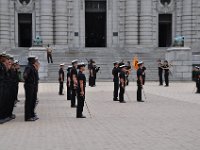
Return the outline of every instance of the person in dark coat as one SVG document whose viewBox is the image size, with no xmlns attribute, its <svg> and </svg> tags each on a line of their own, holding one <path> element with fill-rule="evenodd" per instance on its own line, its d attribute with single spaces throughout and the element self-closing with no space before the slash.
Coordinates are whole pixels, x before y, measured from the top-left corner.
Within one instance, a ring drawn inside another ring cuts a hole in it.
<svg viewBox="0 0 200 150">
<path fill-rule="evenodd" d="M 67 76 L 66 80 L 67 80 L 66 84 L 67 88 L 67 100 L 71 100 L 71 91 L 70 84 L 71 82 L 70 75 L 72 67 L 73 66 L 68 66 L 67 71 Z"/>
<path fill-rule="evenodd" d="M 98 71 L 99 73 L 100 68 L 101 67 L 99 67 L 95 64 L 93 64 L 93 76 L 92 83 L 92 87 L 95 87 L 96 85 L 96 81 Z"/>
<path fill-rule="evenodd" d="M 2 54 L 0 54 L 0 124 L 2 124 L 13 119 L 11 115 L 10 117 L 10 111 L 9 111 L 11 100 L 10 81 L 10 74 L 7 72 L 10 70 L 11 66 L 10 60 L 10 56 L 4 53 Z"/>
<path fill-rule="evenodd" d="M 36 112 L 35 112 L 37 104 L 38 106 L 39 101 L 38 97 L 38 93 L 39 79 L 39 75 L 40 63 L 38 57 L 36 57 L 36 60 L 34 64 L 33 65 L 35 70 L 34 70 L 36 78 L 36 83 L 34 89 L 35 87 L 34 92 L 34 99 L 33 104 L 34 110 L 35 118 L 39 119 L 37 116 Z"/>
<path fill-rule="evenodd" d="M 89 62 L 88 66 L 89 74 L 89 86 L 93 87 L 91 86 L 95 85 L 93 83 L 94 79 L 94 75 L 93 71 L 94 69 L 94 65 L 95 61 L 92 59 L 90 59 Z"/>
<path fill-rule="evenodd" d="M 119 62 L 115 61 L 117 62 L 112 63 L 114 64 L 114 67 L 112 71 L 114 86 L 113 97 L 113 101 L 118 101 L 118 97 L 119 83 L 119 75 L 120 71 L 119 66 Z"/>
<path fill-rule="evenodd" d="M 15 100 L 16 96 L 15 98 L 16 95 L 18 83 L 18 75 L 15 69 L 14 64 L 14 57 L 12 56 L 10 56 L 10 67 L 7 73 L 8 73 L 8 78 L 6 80 L 7 89 L 9 90 L 10 94 L 9 93 L 9 98 L 7 100 L 8 103 L 7 108 L 7 116 L 8 116 L 13 119 L 15 119 L 16 115 L 15 117 L 15 114 L 13 114 L 14 107 L 16 99 Z"/>
<path fill-rule="evenodd" d="M 74 108 L 76 107 L 76 95 L 78 83 L 77 78 L 77 73 L 78 75 L 77 70 L 78 60 L 73 60 L 72 63 L 72 68 L 70 74 L 70 78 L 71 84 L 70 82 L 71 88 L 71 94 L 72 92 L 71 97 L 71 107 Z"/>
<path fill-rule="evenodd" d="M 126 71 L 126 66 L 125 65 L 121 65 L 120 68 L 121 70 L 119 75 L 120 83 L 120 87 L 119 98 L 119 102 L 122 103 L 126 103 L 126 101 L 124 99 L 125 90 L 126 84 L 126 79 L 125 75 L 127 70 Z"/>
<path fill-rule="evenodd" d="M 163 67 L 162 67 L 164 71 L 165 85 L 166 83 L 165 87 L 168 87 L 169 85 L 169 68 L 170 70 L 169 65 L 167 60 L 165 60 L 164 63 Z"/>
<path fill-rule="evenodd" d="M 139 69 L 137 71 L 137 87 L 138 85 L 137 92 L 137 101 L 140 102 L 144 102 L 142 99 L 142 95 L 143 81 L 143 76 L 142 78 L 143 72 L 142 68 L 143 66 L 143 62 L 141 61 L 142 62 L 138 62 L 138 65 Z"/>
<path fill-rule="evenodd" d="M 143 81 L 143 85 L 145 85 L 146 77 L 146 68 L 143 63 L 142 71 L 143 71 L 142 75 Z"/>
<path fill-rule="evenodd" d="M 14 67 L 13 65 L 16 76 L 15 85 L 15 95 L 14 93 L 15 104 L 18 102 L 20 102 L 18 99 L 19 83 L 21 80 L 21 75 L 19 61 L 17 60 L 14 61 Z"/>
<path fill-rule="evenodd" d="M 197 90 L 196 93 L 200 93 L 200 67 L 197 67 L 197 69 L 196 73 L 197 71 L 196 75 L 197 73 L 196 80 L 196 86 Z"/>
<path fill-rule="evenodd" d="M 126 74 L 126 86 L 130 85 L 129 84 L 129 76 L 131 73 L 131 66 L 130 61 L 127 61 L 126 68 L 127 69 Z"/>
<path fill-rule="evenodd" d="M 64 74 L 64 64 L 60 64 L 60 68 L 58 73 L 59 75 L 59 79 L 58 77 L 59 83 L 59 95 L 64 95 L 63 92 L 63 87 L 65 75 Z"/>
<path fill-rule="evenodd" d="M 85 69 L 85 65 L 84 63 L 80 63 L 78 66 L 79 72 L 77 76 L 78 87 L 77 88 L 77 97 L 78 101 L 77 110 L 76 117 L 79 118 L 85 118 L 87 117 L 83 116 L 83 110 L 85 98 L 85 92 L 86 82 L 86 78 L 84 73 Z"/>
<path fill-rule="evenodd" d="M 34 65 L 36 61 L 36 57 L 34 56 L 29 56 L 28 59 L 28 64 L 25 69 L 23 75 L 24 80 L 25 96 L 25 121 L 35 121 L 39 118 L 36 116 L 35 117 L 34 107 L 35 95 L 34 95 L 36 91 L 35 91 L 37 84 L 37 77 L 38 79 Z"/>
<path fill-rule="evenodd" d="M 163 85 L 163 67 L 162 69 L 163 65 L 160 59 L 157 61 L 158 65 L 158 72 L 159 80 L 159 84 L 160 86 Z"/>
</svg>

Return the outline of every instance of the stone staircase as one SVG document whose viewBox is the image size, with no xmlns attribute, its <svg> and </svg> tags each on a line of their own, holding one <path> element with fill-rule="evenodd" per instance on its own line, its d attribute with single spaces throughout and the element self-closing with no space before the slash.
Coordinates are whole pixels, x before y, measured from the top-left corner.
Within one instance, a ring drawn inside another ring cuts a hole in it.
<svg viewBox="0 0 200 150">
<path fill-rule="evenodd" d="M 86 48 L 74 50 L 74 49 L 70 50 L 66 50 L 57 48 L 56 47 L 53 53 L 53 57 L 54 63 L 52 64 L 48 64 L 48 77 L 42 80 L 42 82 L 57 82 L 58 76 L 59 64 L 61 63 L 65 63 L 65 67 L 66 69 L 68 65 L 71 65 L 71 61 L 75 59 L 77 59 L 86 63 L 87 65 L 87 60 L 85 59 L 94 59 L 99 67 L 101 67 L 100 71 L 97 75 L 97 80 L 100 81 L 112 81 L 112 73 L 111 73 L 113 66 L 113 62 L 115 61 L 119 61 L 124 60 L 124 62 L 130 61 L 132 64 L 132 61 L 133 57 L 137 55 L 139 59 L 140 60 L 144 61 L 146 68 L 147 80 L 149 80 L 153 81 L 158 80 L 157 62 L 155 61 L 159 58 L 163 60 L 165 59 L 165 53 L 166 49 L 164 48 L 159 48 L 155 49 L 151 48 L 146 48 L 136 47 L 131 49 L 129 48 L 126 49 L 122 48 Z M 16 59 L 20 60 L 20 64 L 22 65 L 22 70 L 27 63 L 27 59 L 28 53 L 29 52 L 28 48 L 17 48 L 7 51 L 7 53 L 14 55 Z M 136 71 L 132 70 L 130 77 L 131 82 L 132 81 L 136 79 Z M 88 78 L 88 71 L 86 71 L 86 74 Z"/>
<path fill-rule="evenodd" d="M 74 59 L 78 59 L 80 61 L 87 63 L 86 59 L 93 59 L 97 62 L 96 63 L 101 69 L 97 76 L 97 80 L 100 81 L 112 81 L 112 76 L 111 71 L 113 67 L 113 62 L 116 61 L 124 60 L 124 62 L 130 61 L 132 62 L 133 57 L 137 55 L 139 59 L 145 62 L 145 65 L 147 69 L 146 73 L 147 75 L 147 80 L 158 80 L 157 65 L 157 64 L 156 60 L 160 58 L 164 60 L 165 56 L 165 49 L 152 49 L 150 48 L 147 50 L 142 49 L 138 48 L 131 49 L 111 48 L 84 48 L 86 49 L 78 50 L 62 51 L 56 50 L 54 51 L 53 56 L 54 63 L 48 65 L 48 77 L 45 82 L 56 82 L 58 78 L 58 74 L 59 66 L 60 63 L 65 63 L 65 68 L 69 65 L 71 65 L 71 61 Z M 136 78 L 136 72 L 137 71 L 133 70 L 130 76 L 130 80 L 135 80 Z M 87 70 L 85 74 L 88 74 Z"/>
</svg>

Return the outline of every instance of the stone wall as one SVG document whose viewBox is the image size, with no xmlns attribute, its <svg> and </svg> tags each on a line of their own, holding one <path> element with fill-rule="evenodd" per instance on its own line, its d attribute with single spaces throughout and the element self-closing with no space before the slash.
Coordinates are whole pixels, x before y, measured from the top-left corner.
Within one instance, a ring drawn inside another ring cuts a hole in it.
<svg viewBox="0 0 200 150">
<path fill-rule="evenodd" d="M 9 47 L 10 43 L 10 12 L 9 7 L 10 1 L 8 0 L 0 0 L 0 44 L 2 48 L 3 46 L 6 50 L 6 47 Z"/>
<path fill-rule="evenodd" d="M 166 58 L 166 59 L 172 65 L 170 70 L 172 71 L 172 76 L 171 78 L 175 80 L 185 80 L 187 81 L 192 79 L 192 53 L 190 48 L 188 47 L 174 47 L 167 49 Z"/>
</svg>

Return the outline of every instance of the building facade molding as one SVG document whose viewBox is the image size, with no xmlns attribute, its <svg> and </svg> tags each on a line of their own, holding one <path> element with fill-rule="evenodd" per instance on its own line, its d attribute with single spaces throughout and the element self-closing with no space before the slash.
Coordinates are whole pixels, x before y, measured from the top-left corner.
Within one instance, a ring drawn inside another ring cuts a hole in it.
<svg viewBox="0 0 200 150">
<path fill-rule="evenodd" d="M 168 4 L 164 4 L 159 0 L 106 0 L 106 47 L 110 48 L 113 47 L 135 47 L 139 46 L 144 47 L 158 47 L 158 40 L 159 42 L 158 34 L 159 30 L 158 19 L 159 14 L 172 14 L 172 38 L 178 35 L 186 36 L 186 45 L 190 47 L 200 48 L 200 16 L 200 2 L 197 0 L 173 0 Z M 0 0 L 0 48 L 6 45 L 12 47 L 19 47 L 18 38 L 18 14 L 25 13 L 32 14 L 32 36 L 33 40 L 36 35 L 40 35 L 43 39 L 45 45 L 48 44 L 67 47 L 74 49 L 78 48 L 81 49 L 86 47 L 85 18 L 85 0 L 32 0 L 27 4 L 23 4 L 18 0 Z"/>
</svg>

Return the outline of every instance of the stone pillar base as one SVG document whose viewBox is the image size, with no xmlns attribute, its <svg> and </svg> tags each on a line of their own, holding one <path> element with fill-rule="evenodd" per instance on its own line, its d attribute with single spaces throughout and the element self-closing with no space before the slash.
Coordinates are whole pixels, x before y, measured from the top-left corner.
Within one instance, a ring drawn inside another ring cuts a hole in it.
<svg viewBox="0 0 200 150">
<path fill-rule="evenodd" d="M 48 75 L 48 68 L 47 57 L 46 48 L 44 47 L 31 47 L 29 50 L 29 55 L 33 55 L 37 57 L 38 57 L 40 64 L 39 76 L 40 80 L 45 81 L 47 79 Z"/>
<path fill-rule="evenodd" d="M 191 48 L 187 47 L 174 47 L 167 49 L 167 52 L 165 57 L 167 61 L 173 65 L 170 70 L 172 71 L 172 75 L 171 79 L 173 80 L 184 81 L 188 81 L 192 80 L 192 53 Z"/>
</svg>

